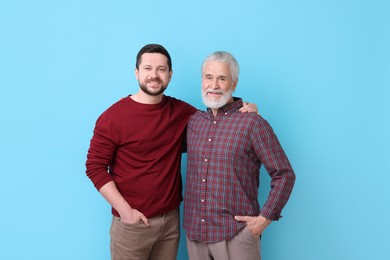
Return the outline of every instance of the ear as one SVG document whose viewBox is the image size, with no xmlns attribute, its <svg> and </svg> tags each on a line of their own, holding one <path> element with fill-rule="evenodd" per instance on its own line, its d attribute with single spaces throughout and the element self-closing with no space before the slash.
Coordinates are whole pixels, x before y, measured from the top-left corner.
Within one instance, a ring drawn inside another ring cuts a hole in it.
<svg viewBox="0 0 390 260">
<path fill-rule="evenodd" d="M 237 79 L 236 81 L 234 81 L 232 89 L 234 93 L 235 92 L 238 81 Z"/>
<path fill-rule="evenodd" d="M 135 68 L 135 72 L 134 70 L 135 76 L 138 82 L 138 76 L 139 72 L 137 68 Z"/>
<path fill-rule="evenodd" d="M 173 74 L 173 70 L 172 69 L 169 73 L 169 82 L 171 79 Z"/>
</svg>

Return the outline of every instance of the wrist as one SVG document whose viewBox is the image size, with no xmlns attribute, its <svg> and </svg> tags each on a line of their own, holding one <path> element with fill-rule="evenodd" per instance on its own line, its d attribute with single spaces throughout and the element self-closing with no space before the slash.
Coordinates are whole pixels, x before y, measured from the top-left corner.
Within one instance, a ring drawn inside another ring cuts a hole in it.
<svg viewBox="0 0 390 260">
<path fill-rule="evenodd" d="M 259 215 L 258 218 L 260 222 L 265 223 L 266 226 L 270 225 L 272 221 L 272 220 L 269 219 L 261 215 Z"/>
</svg>

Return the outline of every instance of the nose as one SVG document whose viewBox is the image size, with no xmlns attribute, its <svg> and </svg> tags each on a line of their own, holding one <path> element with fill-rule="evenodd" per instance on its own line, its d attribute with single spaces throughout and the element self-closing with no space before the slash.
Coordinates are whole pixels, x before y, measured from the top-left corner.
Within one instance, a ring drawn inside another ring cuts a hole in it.
<svg viewBox="0 0 390 260">
<path fill-rule="evenodd" d="M 210 87 L 214 89 L 218 89 L 219 88 L 218 79 L 214 78 L 216 79 L 212 79 L 210 86 Z"/>
<path fill-rule="evenodd" d="M 156 69 L 152 69 L 151 71 L 150 69 L 149 75 L 151 78 L 155 78 L 157 75 L 157 70 Z"/>
</svg>

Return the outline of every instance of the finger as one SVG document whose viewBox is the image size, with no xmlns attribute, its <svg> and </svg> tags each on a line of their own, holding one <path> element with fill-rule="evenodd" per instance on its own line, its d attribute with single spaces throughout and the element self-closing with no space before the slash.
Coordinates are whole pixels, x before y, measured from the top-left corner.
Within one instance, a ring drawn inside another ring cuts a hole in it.
<svg viewBox="0 0 390 260">
<path fill-rule="evenodd" d="M 246 222 L 247 217 L 245 216 L 235 216 L 235 220 L 239 221 L 243 221 Z"/>
<path fill-rule="evenodd" d="M 146 226 L 149 227 L 150 225 L 148 219 L 143 215 L 141 215 L 141 219 Z"/>
</svg>

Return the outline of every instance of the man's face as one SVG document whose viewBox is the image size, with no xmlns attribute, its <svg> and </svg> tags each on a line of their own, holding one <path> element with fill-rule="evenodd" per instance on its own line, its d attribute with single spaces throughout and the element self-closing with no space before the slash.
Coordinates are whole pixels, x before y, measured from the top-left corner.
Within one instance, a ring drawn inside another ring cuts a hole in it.
<svg viewBox="0 0 390 260">
<path fill-rule="evenodd" d="M 139 65 L 139 69 L 135 69 L 136 78 L 142 91 L 152 96 L 158 96 L 164 92 L 168 85 L 172 75 L 172 71 L 169 71 L 169 67 L 167 61 L 167 57 L 159 53 L 144 53 L 141 57 L 141 62 Z"/>
<path fill-rule="evenodd" d="M 219 108 L 233 101 L 232 96 L 236 86 L 237 82 L 232 80 L 231 74 L 228 63 L 216 61 L 210 61 L 205 64 L 204 69 L 202 73 L 202 96 L 204 104 L 208 107 L 215 109 Z"/>
</svg>

